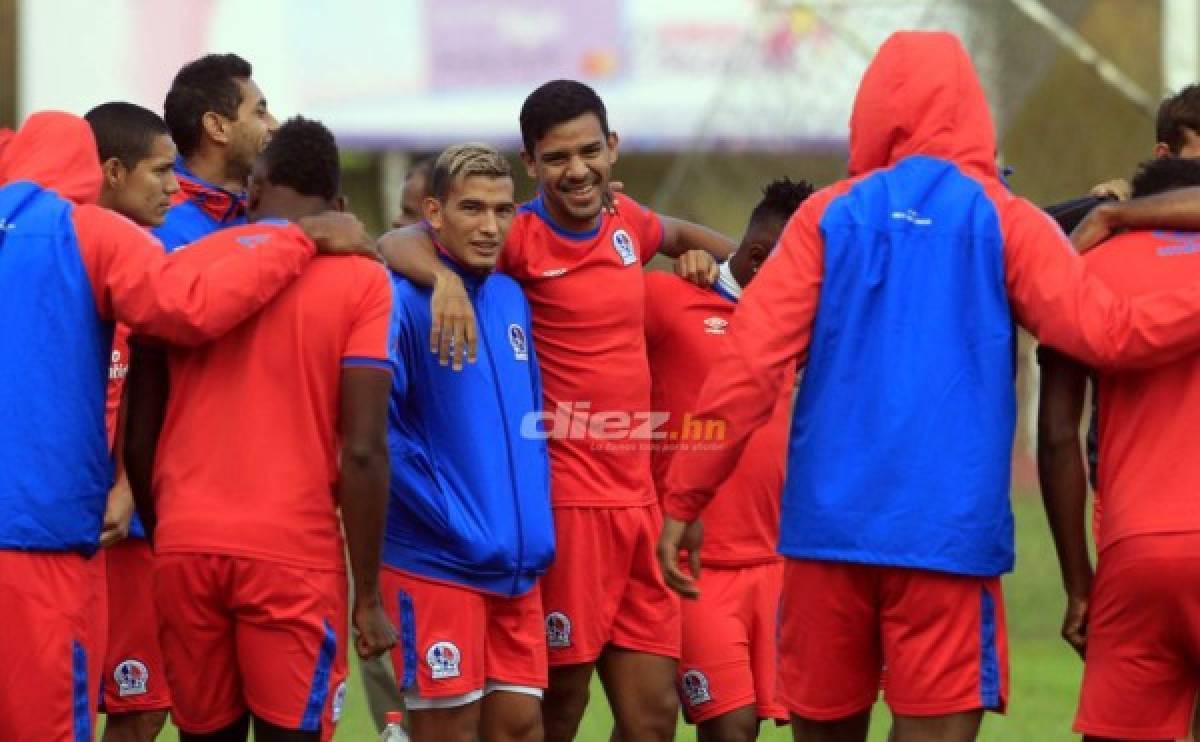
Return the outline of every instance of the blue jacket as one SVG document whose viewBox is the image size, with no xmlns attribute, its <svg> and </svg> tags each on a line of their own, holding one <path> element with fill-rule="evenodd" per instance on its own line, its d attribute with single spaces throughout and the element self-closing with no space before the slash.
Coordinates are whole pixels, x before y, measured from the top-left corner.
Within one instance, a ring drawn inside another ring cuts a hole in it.
<svg viewBox="0 0 1200 742">
<path fill-rule="evenodd" d="M 180 156 L 175 162 L 175 173 L 181 189 L 175 196 L 173 205 L 167 212 L 164 223 L 152 231 L 169 252 L 202 238 L 217 230 L 232 226 L 239 226 L 247 223 L 245 194 L 235 194 L 201 179 L 189 170 Z"/>
<path fill-rule="evenodd" d="M 529 307 L 517 283 L 501 273 L 479 278 L 460 270 L 472 301 L 479 329 L 478 360 L 458 372 L 443 366 L 429 349 L 430 291 L 394 277 L 398 338 L 394 351 L 395 379 L 389 418 L 391 492 L 383 563 L 414 574 L 512 597 L 529 591 L 554 558 L 554 532 L 550 505 L 548 452 L 541 426 L 542 394 L 538 366 L 531 340 Z"/>
<path fill-rule="evenodd" d="M 0 189 L 0 333 L 10 351 L 0 363 L 0 519 L 0 549 L 96 552 L 108 490 L 114 478 L 103 420 L 107 372 L 113 327 L 100 317 L 71 218 L 73 203 L 31 182 L 17 182 Z"/>
</svg>

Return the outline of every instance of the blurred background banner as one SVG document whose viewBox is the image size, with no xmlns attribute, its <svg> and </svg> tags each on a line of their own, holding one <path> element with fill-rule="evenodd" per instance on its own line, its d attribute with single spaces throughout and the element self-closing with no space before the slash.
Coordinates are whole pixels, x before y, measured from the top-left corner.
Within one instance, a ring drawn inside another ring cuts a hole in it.
<svg viewBox="0 0 1200 742">
<path fill-rule="evenodd" d="M 256 0 L 58 0 L 21 3 L 20 114 L 47 107 L 85 110 L 98 99 L 126 99 L 158 109 L 172 73 L 184 63 L 210 50 L 234 50 L 251 61 L 275 111 L 302 111 L 325 121 L 347 145 L 372 148 L 435 149 L 469 137 L 509 146 L 518 145 L 516 119 L 521 101 L 534 86 L 554 77 L 582 78 L 600 91 L 626 147 L 639 150 L 722 149 L 792 150 L 841 146 L 856 83 L 873 49 L 894 29 L 936 27 L 954 31 L 985 55 L 995 48 L 985 3 L 908 0 L 769 2 L 761 0 L 593 0 L 572 3 L 540 0 Z"/>
</svg>

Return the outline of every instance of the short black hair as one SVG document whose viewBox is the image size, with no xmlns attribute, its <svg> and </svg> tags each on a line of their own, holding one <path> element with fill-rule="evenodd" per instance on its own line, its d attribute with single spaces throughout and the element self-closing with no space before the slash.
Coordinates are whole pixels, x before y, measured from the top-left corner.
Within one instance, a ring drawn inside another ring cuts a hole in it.
<svg viewBox="0 0 1200 742">
<path fill-rule="evenodd" d="M 340 175 L 339 152 L 334 136 L 321 122 L 296 116 L 283 123 L 272 136 L 262 156 L 266 179 L 272 184 L 286 186 L 305 196 L 319 197 L 331 202 L 340 192 Z"/>
<path fill-rule="evenodd" d="M 1157 142 L 1165 143 L 1172 154 L 1178 155 L 1185 143 L 1184 129 L 1189 129 L 1200 135 L 1200 85 L 1194 84 L 1184 88 L 1176 94 L 1163 100 L 1158 109 L 1156 120 L 1156 132 Z"/>
<path fill-rule="evenodd" d="M 432 175 L 437 157 L 435 156 L 429 156 L 420 158 L 412 163 L 404 175 L 404 181 L 407 181 L 416 176 L 420 176 L 428 182 Z"/>
<path fill-rule="evenodd" d="M 231 120 L 236 120 L 238 108 L 243 101 L 237 81 L 251 79 L 252 67 L 247 61 L 235 54 L 210 54 L 193 61 L 181 68 L 174 78 L 164 103 L 164 119 L 182 156 L 190 156 L 197 148 L 201 140 L 203 116 L 209 112 L 216 112 Z"/>
<path fill-rule="evenodd" d="M 524 148 L 532 157 L 535 144 L 553 127 L 588 113 L 596 114 L 603 133 L 607 138 L 609 130 L 605 105 L 596 92 L 586 84 L 577 81 L 560 79 L 545 83 L 532 92 L 526 99 L 521 109 L 519 119 Z"/>
<path fill-rule="evenodd" d="M 169 131 L 163 119 L 150 110 L 132 103 L 115 101 L 98 105 L 83 116 L 90 126 L 96 140 L 99 158 L 102 163 L 116 157 L 126 169 L 133 169 L 148 155 L 158 136 L 169 136 Z"/>
<path fill-rule="evenodd" d="M 771 182 L 763 189 L 763 197 L 753 210 L 749 220 L 751 224 L 760 223 L 767 218 L 773 218 L 786 222 L 799 207 L 814 191 L 814 187 L 806 180 L 793 181 L 785 177 Z"/>
<path fill-rule="evenodd" d="M 1200 160 L 1193 158 L 1169 157 L 1154 158 L 1141 164 L 1132 181 L 1133 194 L 1135 198 L 1152 195 L 1180 188 L 1200 185 Z"/>
</svg>

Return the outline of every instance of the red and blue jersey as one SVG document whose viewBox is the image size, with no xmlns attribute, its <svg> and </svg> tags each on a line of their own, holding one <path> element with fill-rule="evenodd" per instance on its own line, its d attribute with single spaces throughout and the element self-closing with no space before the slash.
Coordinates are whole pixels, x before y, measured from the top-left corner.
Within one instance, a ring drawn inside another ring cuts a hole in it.
<svg viewBox="0 0 1200 742">
<path fill-rule="evenodd" d="M 95 204 L 102 178 L 94 138 L 85 120 L 65 113 L 46 112 L 33 115 L 0 154 L 0 317 L 0 337 L 7 347 L 22 349 L 0 359 L 0 549 L 94 552 L 97 548 L 106 498 L 113 476 L 103 416 L 114 320 L 128 324 L 134 332 L 182 344 L 199 344 L 222 334 L 259 308 L 302 270 L 316 252 L 313 243 L 296 228 L 279 228 L 257 249 L 200 270 L 165 256 L 160 244 L 132 222 Z"/>
<path fill-rule="evenodd" d="M 665 493 L 669 465 L 679 450 L 711 450 L 724 444 L 724 427 L 696 417 L 700 390 L 712 364 L 727 341 L 728 326 L 739 297 L 720 284 L 708 289 L 699 287 L 675 275 L 661 271 L 646 272 L 646 340 L 651 374 L 653 410 L 669 415 L 654 444 L 653 471 L 658 492 Z M 704 514 L 704 539 L 701 556 L 705 566 L 738 567 L 778 561 L 779 514 L 793 387 L 785 384 L 770 421 L 752 436 L 739 463 Z"/>
<path fill-rule="evenodd" d="M 596 228 L 583 232 L 570 231 L 554 223 L 540 195 L 519 209 L 497 266 L 520 284 L 532 308 L 533 338 L 539 354 L 544 389 L 555 506 L 594 507 L 646 506 L 655 502 L 648 441 L 637 439 L 642 417 L 650 411 L 650 379 L 645 350 L 643 266 L 658 252 L 663 240 L 663 226 L 657 215 L 624 195 L 617 195 L 615 210 L 602 214 Z"/>
<path fill-rule="evenodd" d="M 1200 283 L 1174 293 L 1121 299 L 1091 274 L 1054 223 L 1033 205 L 1011 194 L 997 175 L 993 127 L 981 86 L 959 41 L 948 33 L 902 32 L 891 35 L 867 69 L 854 104 L 850 137 L 851 177 L 809 197 L 788 223 L 777 247 L 743 297 L 731 323 L 731 340 L 704 385 L 698 416 L 726 421 L 729 444 L 712 455 L 677 454 L 668 477 L 667 513 L 691 521 L 733 469 L 750 434 L 769 419 L 780 388 L 802 363 L 806 368 L 794 407 L 782 510 L 780 552 L 789 557 L 927 569 L 967 575 L 994 576 L 1013 568 L 1009 470 L 1015 418 L 1014 322 L 1022 324 L 1043 341 L 1094 366 L 1155 363 L 1169 350 L 1200 345 Z"/>
<path fill-rule="evenodd" d="M 175 174 L 181 189 L 172 197 L 172 205 L 168 210 L 163 224 L 153 230 L 168 252 L 207 236 L 216 230 L 247 224 L 246 193 L 234 193 L 204 180 L 190 171 L 185 165 L 182 157 L 178 157 L 175 164 Z"/>
</svg>

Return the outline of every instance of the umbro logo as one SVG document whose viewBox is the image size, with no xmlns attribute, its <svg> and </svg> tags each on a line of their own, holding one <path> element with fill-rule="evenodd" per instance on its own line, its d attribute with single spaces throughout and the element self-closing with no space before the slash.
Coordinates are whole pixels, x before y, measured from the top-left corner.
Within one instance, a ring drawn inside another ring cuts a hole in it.
<svg viewBox="0 0 1200 742">
<path fill-rule="evenodd" d="M 566 268 L 556 268 L 543 271 L 542 276 L 545 277 L 557 277 L 566 274 L 567 270 Z"/>
</svg>

